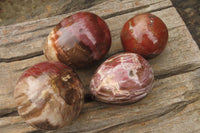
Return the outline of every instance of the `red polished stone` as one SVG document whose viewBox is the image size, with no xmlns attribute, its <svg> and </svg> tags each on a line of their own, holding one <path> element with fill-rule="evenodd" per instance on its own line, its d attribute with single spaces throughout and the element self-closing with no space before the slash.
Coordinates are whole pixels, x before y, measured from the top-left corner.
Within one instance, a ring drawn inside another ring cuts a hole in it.
<svg viewBox="0 0 200 133">
<path fill-rule="evenodd" d="M 166 26 L 162 20 L 158 17 L 154 15 L 147 13 L 143 13 L 145 14 L 140 14 L 135 16 L 127 21 L 123 27 L 121 33 L 121 40 L 123 47 L 125 51 L 137 53 L 143 56 L 144 57 L 150 58 L 154 57 L 158 55 L 163 51 L 166 46 L 168 39 L 168 31 Z"/>
<path fill-rule="evenodd" d="M 86 12 L 80 12 L 63 19 L 53 30 L 50 34 L 49 34 L 47 43 L 45 46 L 44 52 L 48 60 L 60 61 L 71 66 L 76 67 L 82 67 L 87 66 L 91 64 L 95 61 L 99 60 L 104 57 L 110 48 L 111 44 L 111 37 L 110 32 L 107 25 L 106 24 L 100 17 L 92 13 Z"/>
<path fill-rule="evenodd" d="M 152 87 L 153 83 L 154 77 L 152 69 L 147 61 L 141 56 L 137 54 L 133 53 L 121 53 L 116 55 L 115 55 L 106 60 L 97 70 L 92 79 L 90 85 L 90 91 L 96 100 L 108 103 L 122 104 L 127 103 L 131 103 L 136 101 L 146 96 L 150 91 Z"/>
<path fill-rule="evenodd" d="M 68 66 L 62 63 L 58 62 L 42 62 L 31 67 L 24 72 L 18 81 L 15 88 L 14 93 L 14 97 L 18 112 L 21 117 L 29 124 L 34 127 L 47 130 L 51 130 L 60 128 L 66 125 L 71 123 L 79 114 L 83 104 L 84 100 L 84 89 L 82 84 L 77 74 Z"/>
</svg>

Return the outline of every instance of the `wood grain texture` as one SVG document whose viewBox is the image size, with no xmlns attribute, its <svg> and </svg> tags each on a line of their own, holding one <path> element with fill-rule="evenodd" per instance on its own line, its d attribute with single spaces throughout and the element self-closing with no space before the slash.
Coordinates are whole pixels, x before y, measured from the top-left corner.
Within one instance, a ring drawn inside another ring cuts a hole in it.
<svg viewBox="0 0 200 133">
<path fill-rule="evenodd" d="M 161 125 L 166 128 L 168 132 L 182 131 L 187 132 L 180 128 L 188 128 L 187 130 L 191 132 L 200 127 L 195 127 L 200 121 L 199 107 L 200 107 L 199 103 L 200 97 L 199 98 L 200 90 L 194 86 L 199 86 L 199 77 L 200 73 L 199 69 L 189 73 L 172 76 L 168 78 L 158 80 L 155 82 L 153 91 L 145 98 L 138 102 L 134 104 L 123 106 L 116 106 L 114 105 L 106 106 L 106 108 L 96 110 L 91 112 L 89 111 L 84 111 L 85 107 L 78 120 L 74 122 L 71 126 L 67 127 L 57 132 L 68 131 L 76 132 L 83 131 L 87 132 L 90 131 L 96 132 L 97 131 L 104 131 L 106 132 L 111 131 L 115 132 L 120 132 L 121 127 L 124 127 L 124 131 L 127 131 L 127 125 L 132 126 L 132 125 L 141 124 L 147 121 L 154 121 L 154 119 L 161 119 L 165 122 Z M 155 121 L 152 125 L 153 129 L 149 125 L 149 131 L 156 131 L 160 123 Z M 187 113 L 189 112 L 194 115 L 189 117 L 194 119 L 196 124 L 191 123 L 191 119 L 183 121 L 184 117 L 188 118 Z M 170 122 L 179 123 L 179 126 L 177 126 Z M 142 132 L 143 126 L 137 129 Z M 191 108 L 193 103 L 197 107 Z M 158 131 L 164 132 L 161 127 Z M 128 131 L 135 131 L 135 129 L 133 128 Z M 196 110 L 192 110 L 195 108 Z M 191 112 L 195 112 L 194 114 Z M 174 127 L 175 129 L 171 128 Z"/>
<path fill-rule="evenodd" d="M 153 12 L 152 13 L 162 18 L 166 24 L 169 30 L 169 40 L 166 48 L 162 54 L 155 58 L 149 61 L 152 66 L 156 77 L 160 78 L 178 73 L 184 72 L 198 68 L 200 65 L 200 56 L 198 47 L 192 39 L 190 34 L 174 8 L 168 8 L 161 11 Z M 18 78 L 25 69 L 35 64 L 46 60 L 44 56 L 40 55 L 29 59 L 25 59 L 20 61 L 15 61 L 6 63 L 4 62 L 0 63 L 1 68 L 1 72 L 0 81 L 1 82 L 0 86 L 2 89 L 0 97 L 0 104 L 3 104 L 0 107 L 0 115 L 6 114 L 15 110 L 15 106 L 13 102 L 13 94 L 12 96 L 13 89 L 16 83 Z M 107 58 L 112 55 L 121 51 L 122 51 L 122 48 L 119 35 L 122 26 L 124 22 L 134 15 L 134 13 L 130 13 L 118 16 L 106 20 L 111 30 L 111 33 L 113 38 L 112 42 L 112 46 L 108 54 L 105 58 Z M 91 68 L 77 71 L 80 77 L 83 82 L 86 89 L 86 94 L 90 93 L 89 92 L 88 87 L 91 77 L 98 65 Z M 20 53 L 24 53 L 24 52 L 17 50 Z M 117 21 L 122 23 L 113 23 Z M 43 46 L 41 43 L 41 51 Z M 172 13 L 174 15 L 168 15 Z M 44 41 L 46 37 L 43 37 Z M 29 43 L 25 44 L 29 46 Z M 24 50 L 26 48 L 20 48 Z M 103 61 L 102 60 L 99 64 Z"/>
<path fill-rule="evenodd" d="M 96 131 L 106 132 L 110 131 L 115 132 L 129 131 L 146 132 L 172 132 L 179 131 L 184 133 L 189 131 L 192 132 L 199 129 L 200 115 L 199 111 L 200 107 L 200 90 L 196 86 L 200 85 L 199 78 L 200 80 L 200 69 L 190 72 L 172 76 L 167 78 L 161 79 L 155 81 L 153 90 L 148 96 L 136 103 L 122 106 L 105 104 L 96 102 L 85 103 L 84 107 L 78 119 L 74 121 L 71 125 L 59 130 L 53 132 L 98 132 Z M 9 129 L 11 132 L 15 130 L 13 127 L 21 127 L 25 131 L 30 130 L 31 127 L 25 124 L 22 119 L 18 116 L 13 116 L 15 117 L 0 118 L 0 126 L 3 132 Z M 32 128 L 32 131 L 37 130 Z M 186 127 L 187 130 L 183 131 Z"/>
<path fill-rule="evenodd" d="M 150 64 L 152 65 L 155 75 L 155 76 L 160 77 L 171 75 L 182 72 L 183 71 L 187 71 L 192 70 L 200 66 L 200 59 L 199 50 L 195 43 L 191 38 L 191 36 L 181 19 L 176 19 L 179 16 L 174 8 L 169 8 L 161 11 L 153 12 L 152 13 L 162 18 L 165 23 L 166 23 L 169 30 L 169 40 L 166 48 L 163 53 L 154 59 L 150 60 Z M 16 109 L 13 103 L 12 95 L 13 89 L 16 83 L 18 78 L 25 69 L 35 64 L 45 60 L 44 56 L 40 55 L 32 58 L 19 61 L 15 61 L 6 63 L 4 62 L 0 63 L 1 69 L 1 75 L 5 76 L 0 76 L 1 82 L 0 86 L 2 89 L 0 97 L 0 102 L 3 106 L 0 106 L 0 115 L 11 112 Z M 112 42 L 112 46 L 108 54 L 105 58 L 107 58 L 112 55 L 121 51 L 122 51 L 122 48 L 120 40 L 119 35 L 121 29 L 119 27 L 117 23 L 112 22 L 116 21 L 122 22 L 121 25 L 135 13 L 130 13 L 111 18 L 106 21 L 111 29 L 111 33 L 113 38 Z M 91 77 L 98 65 L 97 65 L 90 68 L 82 70 L 77 71 L 80 77 L 83 82 L 86 89 L 86 94 L 88 94 L 88 87 Z M 168 13 L 175 14 L 171 17 L 167 16 Z M 25 53 L 24 52 L 17 50 L 21 53 Z M 46 37 L 43 37 L 44 41 Z M 41 45 L 41 51 L 43 46 Z M 175 19 L 178 21 L 173 21 Z M 8 83 L 9 84 L 5 84 L 5 82 Z M 180 35 L 182 36 L 180 39 Z M 184 55 L 181 53 L 185 53 Z"/>
<path fill-rule="evenodd" d="M 55 24 L 59 22 L 62 18 L 70 14 L 65 15 L 57 16 L 51 18 L 34 21 L 8 26 L 0 27 L 0 36 L 1 34 L 0 43 L 0 62 L 1 71 L 0 82 L 1 82 L 0 86 L 2 89 L 0 97 L 0 116 L 11 112 L 16 110 L 13 102 L 13 89 L 18 79 L 18 78 L 25 69 L 35 64 L 45 60 L 42 54 L 43 47 L 47 37 L 49 33 L 52 29 Z M 122 2 L 110 0 L 104 3 L 97 5 L 85 10 L 88 11 L 92 11 L 98 14 L 103 17 L 108 16 L 105 20 L 110 28 L 113 40 L 112 47 L 109 53 L 106 58 L 115 53 L 122 51 L 121 44 L 119 38 L 119 34 L 124 22 L 129 18 L 138 13 L 147 12 L 157 10 L 171 6 L 171 2 L 167 1 L 153 0 L 148 2 L 142 1 L 122 1 Z M 91 69 L 85 70 L 79 70 L 78 73 L 87 89 L 85 93 L 88 93 L 88 85 L 92 75 L 96 69 L 97 65 Z M 117 7 L 116 9 L 112 9 L 110 5 Z M 179 18 L 180 24 L 184 25 L 182 21 Z M 177 18 L 178 15 L 175 10 L 173 10 L 175 13 Z M 107 12 L 107 8 L 112 10 L 108 11 Z M 120 23 L 112 23 L 116 21 Z M 122 11 L 125 13 L 118 13 Z M 167 16 L 166 14 L 162 16 Z"/>
<path fill-rule="evenodd" d="M 109 131 L 114 132 L 129 132 L 133 131 L 139 133 L 153 132 L 160 133 L 169 133 L 169 132 L 173 133 L 177 132 L 184 133 L 191 133 L 200 131 L 200 102 L 200 91 L 198 87 L 200 79 L 199 80 L 200 71 L 199 69 L 195 70 L 195 71 L 170 77 L 165 79 L 158 80 L 155 84 L 155 88 L 149 96 L 153 100 L 150 105 L 146 106 L 146 108 L 151 107 L 149 108 L 153 109 L 158 108 L 153 105 L 157 103 L 161 110 L 157 109 L 152 113 L 159 116 L 147 116 L 146 119 L 139 119 L 140 122 L 133 120 L 122 125 L 112 127 L 103 131 L 104 133 Z M 156 98 L 159 102 L 155 102 Z M 169 86 L 166 84 L 170 84 Z"/>
<path fill-rule="evenodd" d="M 156 78 L 153 90 L 149 95 L 137 103 L 123 106 L 111 105 L 93 101 L 86 102 L 79 118 L 69 126 L 57 131 L 48 131 L 52 132 L 134 132 L 139 133 L 152 132 L 161 133 L 176 132 L 187 133 L 200 131 L 200 92 L 198 87 L 200 83 L 200 53 L 199 49 L 179 15 L 169 0 L 124 0 L 120 1 L 112 0 L 105 1 L 82 11 L 91 11 L 103 17 L 111 30 L 112 40 L 112 46 L 106 57 L 91 68 L 80 70 L 76 70 L 81 79 L 85 87 L 87 96 L 89 94 L 88 87 L 91 77 L 100 63 L 112 55 L 123 51 L 119 37 L 122 26 L 127 20 L 138 13 L 149 12 L 158 16 L 166 23 L 169 31 L 169 40 L 166 48 L 162 54 L 149 61 L 154 71 Z M 16 115 L 16 108 L 13 99 L 13 89 L 18 79 L 22 72 L 32 65 L 46 60 L 43 54 L 42 50 L 47 36 L 52 29 L 62 18 L 74 13 L 72 13 L 39 20 L 22 23 L 14 25 L 0 27 L 0 114 L 0 133 L 15 132 L 15 133 L 30 132 L 43 132 L 31 127 L 24 122 L 21 117 Z"/>
<path fill-rule="evenodd" d="M 0 30 L 0 62 L 8 62 L 20 60 L 29 58 L 40 55 L 42 54 L 43 44 L 44 46 L 46 40 L 45 39 L 56 24 L 63 18 L 68 16 L 73 13 L 69 13 L 71 14 L 60 15 L 62 16 L 51 17 L 51 18 L 28 22 L 10 26 L 1 27 Z M 134 3 L 138 2 L 130 0 L 121 2 L 117 1 L 111 0 L 83 11 L 90 11 L 97 14 L 103 18 L 112 18 L 115 16 L 119 16 L 119 12 L 125 12 L 122 14 L 126 14 L 126 12 L 130 12 L 134 9 L 138 9 L 135 13 L 147 12 L 170 6 L 171 6 L 171 2 L 170 1 L 152 0 L 148 2 L 144 0 L 140 1 L 136 6 Z M 124 21 L 125 22 L 125 20 L 119 23 L 121 27 Z M 21 49 L 23 49 L 23 52 L 21 52 Z M 108 9 L 112 9 L 113 10 L 108 10 Z M 115 8 L 112 7 L 117 7 Z M 108 17 L 105 16 L 110 16 Z"/>
<path fill-rule="evenodd" d="M 97 14 L 105 19 L 111 17 L 116 16 L 120 14 L 124 14 L 129 12 L 136 11 L 142 9 L 149 11 L 147 10 L 155 10 L 167 7 L 172 6 L 172 5 L 171 1 L 167 0 L 147 0 L 149 1 L 143 0 L 122 0 L 118 1 L 114 0 L 108 0 L 104 2 L 93 6 L 92 7 L 79 11 L 88 11 Z M 76 12 L 71 12 L 71 13 L 60 15 L 53 17 L 46 18 L 42 19 L 38 19 L 38 20 L 21 23 L 7 26 L 4 26 L 0 27 L 0 35 L 4 36 L 4 37 L 16 35 L 23 34 L 30 32 L 32 32 L 38 30 L 42 30 L 45 28 L 52 27 L 58 23 L 61 19 L 74 13 Z M 149 9 L 144 9 L 147 8 Z"/>
</svg>

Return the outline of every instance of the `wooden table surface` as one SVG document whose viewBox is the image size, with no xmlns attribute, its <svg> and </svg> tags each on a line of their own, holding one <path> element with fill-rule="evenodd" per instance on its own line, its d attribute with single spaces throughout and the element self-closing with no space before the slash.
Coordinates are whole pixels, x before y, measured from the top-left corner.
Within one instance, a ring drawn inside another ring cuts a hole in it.
<svg viewBox="0 0 200 133">
<path fill-rule="evenodd" d="M 86 90 L 86 100 L 79 117 L 70 125 L 55 131 L 47 131 L 56 133 L 67 132 L 110 132 L 159 133 L 200 133 L 200 56 L 200 52 L 198 46 L 192 38 L 185 24 L 169 0 L 107 0 L 106 2 L 100 3 L 81 11 L 89 11 L 97 14 L 105 20 L 111 30 L 112 38 L 112 46 L 105 59 L 112 55 L 123 51 L 121 46 L 120 37 L 120 32 L 123 25 L 127 20 L 137 14 L 147 12 L 157 15 L 166 23 L 169 31 L 169 38 L 167 46 L 162 54 L 153 59 L 149 60 L 155 74 L 155 80 L 153 89 L 149 95 L 143 99 L 133 104 L 125 105 L 113 105 L 97 102 L 87 98 L 89 96 L 88 87 L 91 77 L 98 65 L 92 68 L 83 70 L 76 70 L 84 84 Z M 36 63 L 46 60 L 42 51 L 45 41 L 49 33 L 58 22 L 63 18 L 75 12 L 70 13 L 57 16 L 18 24 L 0 27 L 0 133 L 48 132 L 36 129 L 26 124 L 16 111 L 16 107 L 13 100 L 13 89 L 17 80 L 24 70 Z"/>
</svg>

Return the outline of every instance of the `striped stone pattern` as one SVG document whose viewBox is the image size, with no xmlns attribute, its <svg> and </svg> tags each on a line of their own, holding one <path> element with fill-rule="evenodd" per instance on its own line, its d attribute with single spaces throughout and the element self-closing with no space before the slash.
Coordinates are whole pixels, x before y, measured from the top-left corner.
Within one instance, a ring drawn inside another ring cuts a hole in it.
<svg viewBox="0 0 200 133">
<path fill-rule="evenodd" d="M 48 130 L 60 128 L 68 124 L 79 115 L 83 102 L 84 93 L 82 85 L 79 79 L 75 73 L 70 69 L 58 70 L 51 70 L 47 69 L 41 73 L 37 71 L 29 69 L 22 76 L 16 86 L 14 94 L 15 100 L 18 107 L 18 111 L 19 115 L 23 117 L 26 121 L 26 122 L 35 127 L 42 129 L 48 129 Z M 32 75 L 25 76 L 28 71 L 33 72 Z"/>
<path fill-rule="evenodd" d="M 149 93 L 153 86 L 154 76 L 153 71 L 149 64 L 144 58 L 137 54 L 133 53 L 124 52 L 113 56 L 106 60 L 97 70 L 91 81 L 90 88 L 91 93 L 92 93 L 97 100 L 108 103 L 120 104 L 127 103 L 132 103 L 137 101 L 144 97 Z"/>
</svg>

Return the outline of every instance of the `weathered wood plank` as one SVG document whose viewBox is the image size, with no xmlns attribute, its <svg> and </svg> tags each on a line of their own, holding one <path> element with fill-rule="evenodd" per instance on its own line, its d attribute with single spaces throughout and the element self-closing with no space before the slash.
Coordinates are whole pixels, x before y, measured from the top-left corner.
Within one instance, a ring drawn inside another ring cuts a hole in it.
<svg viewBox="0 0 200 133">
<path fill-rule="evenodd" d="M 177 117 L 175 120 L 181 119 L 181 117 L 188 117 L 184 115 L 184 108 L 190 104 L 196 101 L 200 101 L 200 91 L 198 87 L 200 83 L 199 80 L 200 71 L 199 69 L 195 71 L 188 73 L 169 77 L 169 78 L 157 80 L 155 83 L 153 91 L 144 99 L 135 104 L 123 106 L 108 106 L 108 108 L 101 109 L 91 112 L 87 112 L 87 115 L 81 114 L 79 119 L 70 126 L 57 132 L 66 131 L 74 131 L 72 132 L 81 131 L 99 131 L 104 130 L 108 128 L 117 127 L 122 124 L 130 122 L 137 123 L 141 123 L 145 121 L 152 120 L 161 116 L 168 115 L 171 111 L 171 117 Z M 180 123 L 183 129 L 186 122 L 187 123 L 190 123 L 190 121 L 184 121 L 184 123 Z M 193 109 L 199 109 L 200 105 L 195 105 L 199 107 L 191 109 L 197 112 Z M 193 126 L 197 126 L 195 124 L 190 128 L 192 133 Z M 195 114 L 198 119 L 200 114 Z M 175 126 L 177 132 L 179 128 L 180 128 Z M 167 116 L 164 118 L 168 119 Z M 167 124 L 167 119 L 166 122 Z"/>
<path fill-rule="evenodd" d="M 43 19 L 39 21 L 29 22 L 28 24 L 24 23 L 17 25 L 2 27 L 0 29 L 0 62 L 6 62 L 15 61 L 21 59 L 26 59 L 37 55 L 41 55 L 42 53 L 43 45 L 45 44 L 45 40 L 55 24 L 56 24 L 64 17 L 68 16 L 70 14 L 66 14 L 60 16 L 52 17 L 48 19 Z M 99 5 L 93 7 L 83 11 L 90 11 L 95 13 L 98 14 L 104 18 L 107 16 L 110 16 L 106 18 L 112 18 L 107 21 L 105 22 L 109 23 L 109 24 L 109 28 L 111 25 L 111 32 L 117 34 L 115 33 L 120 33 L 120 29 L 123 25 L 123 24 L 127 19 L 119 19 L 118 18 L 113 20 L 114 16 L 118 16 L 121 15 L 119 13 L 125 12 L 123 13 L 134 11 L 134 13 L 130 14 L 129 13 L 129 18 L 136 14 L 136 13 L 149 12 L 151 11 L 160 9 L 171 6 L 171 2 L 169 0 L 165 1 L 161 0 L 153 0 L 146 2 L 143 0 L 139 2 L 137 1 L 131 1 L 131 0 L 119 2 L 121 1 L 117 1 L 111 0 L 106 2 Z M 119 22 L 119 24 L 114 23 L 110 23 L 108 22 L 110 21 Z M 120 28 L 114 30 L 112 24 L 115 28 L 118 27 Z M 136 7 L 140 7 L 141 8 L 136 8 Z M 123 16 L 123 15 L 119 17 L 124 17 Z M 127 14 L 126 17 L 123 18 L 126 18 L 127 18 Z M 139 4 L 134 4 L 137 3 Z M 117 8 L 112 8 L 115 7 Z M 22 51 L 23 48 L 23 53 Z"/>
<path fill-rule="evenodd" d="M 169 76 L 175 74 L 189 71 L 198 68 L 200 64 L 200 53 L 199 49 L 197 45 L 192 38 L 191 35 L 185 26 L 181 26 L 170 31 L 169 36 L 170 39 L 169 40 L 166 48 L 163 52 L 163 53 L 158 56 L 150 61 L 150 63 L 152 66 L 153 67 L 155 76 L 162 78 L 161 77 Z"/>
<path fill-rule="evenodd" d="M 123 1 L 109 0 L 85 10 L 93 12 L 104 18 L 111 30 L 112 38 L 112 45 L 111 49 L 105 58 L 122 51 L 121 43 L 119 37 L 121 28 L 126 20 L 139 13 L 150 12 L 160 17 L 166 24 L 169 30 L 169 39 L 167 47 L 162 54 L 150 61 L 154 71 L 156 78 L 152 92 L 146 97 L 137 103 L 121 106 L 111 105 L 93 101 L 85 103 L 79 118 L 72 123 L 73 124 L 57 131 L 49 131 L 49 133 L 54 132 L 134 132 L 142 133 L 145 132 L 180 132 L 184 133 L 193 132 L 198 132 L 200 129 L 200 91 L 198 87 L 200 84 L 200 54 L 199 49 L 188 31 L 179 15 L 174 8 L 170 8 L 172 5 L 169 0 L 125 0 Z M 7 114 L 16 110 L 13 100 L 13 89 L 17 80 L 23 71 L 34 64 L 46 60 L 42 54 L 43 45 L 48 34 L 52 27 L 64 17 L 70 15 L 68 14 L 58 16 L 9 26 L 0 27 L 0 80 L 0 117 L 0 131 L 2 133 L 14 133 L 31 132 L 35 131 L 44 132 L 27 125 L 20 117 L 15 114 L 12 116 Z M 77 71 L 86 89 L 86 94 L 88 94 L 88 83 L 98 64 L 91 68 Z"/>
<path fill-rule="evenodd" d="M 127 123 L 123 125 L 117 126 L 104 131 L 102 131 L 102 133 L 107 132 L 114 133 L 127 132 L 131 132 L 133 131 L 137 133 L 144 133 L 148 132 L 163 133 L 188 133 L 199 133 L 200 129 L 200 125 L 199 127 L 200 121 L 200 114 L 199 116 L 200 110 L 200 100 L 199 100 L 192 103 L 188 105 L 188 104 L 179 103 L 181 104 L 174 110 L 166 113 L 169 113 L 164 115 L 163 115 L 160 117 L 152 119 L 153 120 L 146 121 L 139 123 L 138 124 L 133 121 L 134 122 Z"/>
<path fill-rule="evenodd" d="M 17 132 L 20 133 L 25 132 L 23 133 L 35 130 L 33 127 L 27 127 L 27 124 L 23 123 L 23 121 L 21 117 L 17 117 L 15 116 L 13 117 L 9 117 L 1 118 L 0 123 L 1 127 L 0 125 L 0 132 L 3 133 L 13 133 Z M 5 128 L 7 126 L 9 125 L 11 127 L 8 129 Z M 3 126 L 4 128 L 2 128 Z M 13 130 L 14 129 L 16 130 Z"/>
<path fill-rule="evenodd" d="M 166 22 L 168 27 L 172 27 L 169 30 L 169 39 L 168 44 L 166 48 L 162 54 L 155 58 L 149 61 L 152 66 L 156 77 L 160 77 L 167 76 L 178 73 L 184 72 L 195 69 L 200 67 L 200 56 L 198 47 L 192 39 L 190 34 L 174 8 L 169 8 L 164 10 L 152 13 L 162 18 Z M 0 72 L 2 76 L 0 76 L 0 89 L 1 87 L 0 96 L 0 115 L 6 114 L 16 110 L 13 102 L 13 89 L 19 77 L 24 70 L 32 65 L 40 62 L 45 60 L 44 55 L 32 58 L 25 60 L 8 63 L 0 63 Z M 112 31 L 113 43 L 110 51 L 107 57 L 118 52 L 122 50 L 121 44 L 119 36 L 120 30 L 118 24 L 112 24 L 113 20 L 117 21 L 122 18 L 126 19 L 134 15 L 130 12 L 129 14 L 123 15 L 117 17 L 111 18 L 108 21 Z M 95 70 L 97 65 L 91 68 L 77 71 L 80 77 L 83 82 L 86 89 L 86 94 L 88 94 L 88 87 L 91 77 Z M 171 19 L 168 14 L 173 14 Z M 118 28 L 115 34 L 114 31 Z M 174 18 L 177 21 L 173 21 Z M 178 27 L 174 26 L 178 24 Z"/>
<path fill-rule="evenodd" d="M 149 1 L 143 0 L 122 0 L 118 1 L 114 0 L 108 0 L 104 2 L 93 6 L 89 8 L 82 10 L 78 10 L 81 11 L 86 11 L 93 12 L 97 14 L 102 17 L 106 18 L 110 17 L 115 16 L 122 13 L 125 14 L 126 12 L 130 12 L 134 10 L 139 10 L 140 8 L 144 8 L 148 7 L 152 8 L 148 10 L 155 10 L 158 8 L 164 8 L 170 6 L 172 6 L 172 4 L 170 0 L 147 0 Z M 53 17 L 41 19 L 38 20 L 21 23 L 7 26 L 4 26 L 0 27 L 0 35 L 5 37 L 10 36 L 18 35 L 21 34 L 31 32 L 38 30 L 42 30 L 44 28 L 50 27 L 55 25 L 56 24 L 63 18 L 71 14 L 75 13 L 76 12 L 71 12 L 71 13 L 60 15 Z"/>
<path fill-rule="evenodd" d="M 52 132 L 95 132 L 99 131 L 106 132 L 112 131 L 113 132 L 123 132 L 133 131 L 141 133 L 146 132 L 174 132 L 179 131 L 183 133 L 192 132 L 198 130 L 200 127 L 200 91 L 198 87 L 200 84 L 200 69 L 190 72 L 173 76 L 167 78 L 161 79 L 155 81 L 153 90 L 148 96 L 134 104 L 124 105 L 119 106 L 100 103 L 96 102 L 86 103 L 78 119 L 74 121 L 71 125 L 59 130 Z M 5 117 L 8 119 L 0 118 L 0 127 L 2 131 L 15 131 L 14 127 L 18 126 L 17 130 L 22 131 L 26 131 L 30 130 L 35 131 L 36 129 L 32 128 L 24 123 L 22 119 L 17 116 L 12 117 Z M 10 125 L 9 121 L 12 121 Z M 173 124 L 179 124 L 176 126 Z M 194 123 L 190 122 L 193 121 Z"/>
<path fill-rule="evenodd" d="M 52 28 L 52 26 L 59 22 L 57 21 L 67 15 L 62 15 L 60 16 L 52 17 L 52 18 L 18 24 L 10 26 L 1 27 L 0 30 L 1 35 L 0 48 L 0 60 L 2 61 L 17 60 L 21 58 L 29 58 L 36 55 L 41 55 L 42 53 L 43 46 L 45 39 L 49 32 Z M 0 79 L 1 84 L 0 85 L 1 90 L 0 99 L 0 116 L 11 112 L 15 110 L 15 106 L 13 102 L 13 89 L 18 78 L 21 74 L 23 70 L 34 64 L 46 60 L 41 56 L 38 57 L 32 58 L 27 60 L 10 63 L 1 63 L 0 66 L 1 66 L 0 73 L 1 74 Z M 169 0 L 167 1 L 153 0 L 146 2 L 143 0 L 139 2 L 137 1 L 128 1 L 118 2 L 111 0 L 103 4 L 92 7 L 86 11 L 94 11 L 98 14 L 102 16 L 113 16 L 110 14 L 116 14 L 116 12 L 124 11 L 128 11 L 142 6 L 141 12 L 154 10 L 169 6 L 172 4 Z M 85 76 L 86 74 L 84 72 L 80 72 L 80 76 L 83 77 L 83 81 L 87 86 L 91 77 Z M 110 5 L 119 7 L 111 10 L 113 11 L 108 11 Z M 91 76 L 95 68 L 87 71 Z M 118 33 L 119 31 L 121 29 L 118 29 Z"/>
</svg>

